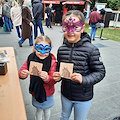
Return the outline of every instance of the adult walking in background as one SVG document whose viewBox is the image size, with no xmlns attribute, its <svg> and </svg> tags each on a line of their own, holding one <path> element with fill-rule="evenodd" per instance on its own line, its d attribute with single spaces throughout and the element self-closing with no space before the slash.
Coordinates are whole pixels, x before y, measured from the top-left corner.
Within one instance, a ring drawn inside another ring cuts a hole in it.
<svg viewBox="0 0 120 120">
<path fill-rule="evenodd" d="M 101 18 L 100 19 L 100 15 L 97 11 L 97 8 L 95 6 L 93 9 L 93 13 L 92 11 L 90 15 L 89 24 L 91 25 L 91 29 L 90 38 L 94 40 L 95 40 L 96 30 L 97 32 L 96 23 L 98 23 Z"/>
<path fill-rule="evenodd" d="M 48 27 L 52 28 L 51 24 L 52 16 L 52 11 L 53 13 L 52 8 L 52 3 L 50 3 L 49 6 L 46 7 L 45 12 L 46 14 L 47 12 L 46 25 L 48 28 L 50 28 Z"/>
<path fill-rule="evenodd" d="M 12 26 L 13 28 L 12 24 L 10 10 L 11 12 L 11 6 L 9 2 L 6 1 L 8 0 L 3 0 L 2 14 L 4 19 L 5 25 L 7 30 L 5 31 L 11 32 Z"/>
<path fill-rule="evenodd" d="M 21 34 L 20 29 L 21 29 L 22 21 L 21 8 L 17 2 L 16 1 L 12 1 L 11 15 L 11 19 L 13 23 L 14 26 L 16 27 L 18 38 L 21 38 Z"/>
<path fill-rule="evenodd" d="M 20 47 L 22 47 L 23 42 L 28 38 L 29 40 L 29 45 L 32 46 L 33 46 L 33 42 L 32 27 L 33 26 L 32 19 L 32 15 L 30 9 L 30 7 L 29 7 L 31 3 L 31 0 L 24 0 L 22 11 L 22 32 L 20 41 L 18 42 Z"/>
<path fill-rule="evenodd" d="M 38 26 L 40 31 L 40 32 L 43 36 L 44 35 L 43 24 L 42 26 L 43 12 L 43 6 L 40 0 L 34 0 L 33 3 L 33 8 L 32 12 L 33 10 L 34 24 L 34 38 L 35 40 L 38 35 Z"/>
</svg>

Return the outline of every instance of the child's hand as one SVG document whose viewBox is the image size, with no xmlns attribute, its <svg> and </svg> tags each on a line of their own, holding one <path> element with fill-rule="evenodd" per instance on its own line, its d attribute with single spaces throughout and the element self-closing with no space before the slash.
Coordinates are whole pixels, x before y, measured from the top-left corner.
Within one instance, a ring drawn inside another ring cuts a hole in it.
<svg viewBox="0 0 120 120">
<path fill-rule="evenodd" d="M 78 73 L 73 73 L 71 76 L 71 80 L 79 82 L 81 85 L 82 81 L 82 75 Z"/>
<path fill-rule="evenodd" d="M 24 79 L 25 78 L 27 78 L 29 74 L 30 74 L 28 70 L 22 70 L 20 73 L 20 77 Z"/>
<path fill-rule="evenodd" d="M 48 73 L 45 71 L 39 71 L 38 73 L 41 78 L 42 78 L 44 82 L 48 82 Z"/>
<path fill-rule="evenodd" d="M 60 72 L 54 72 L 53 74 L 53 78 L 55 81 L 59 81 L 61 79 L 61 75 Z"/>
</svg>

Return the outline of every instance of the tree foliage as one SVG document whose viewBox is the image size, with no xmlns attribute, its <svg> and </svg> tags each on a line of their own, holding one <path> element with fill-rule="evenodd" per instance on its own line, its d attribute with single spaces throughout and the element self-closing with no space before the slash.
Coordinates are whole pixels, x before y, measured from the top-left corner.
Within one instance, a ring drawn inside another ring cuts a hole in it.
<svg viewBox="0 0 120 120">
<path fill-rule="evenodd" d="M 113 10 L 118 10 L 120 7 L 120 0 L 91 0 L 92 4 L 92 9 L 95 5 L 95 2 L 102 3 L 107 3 L 106 7 L 109 8 L 111 8 Z"/>
<path fill-rule="evenodd" d="M 120 6 L 120 0 L 107 0 L 108 5 L 107 6 L 113 10 L 118 10 L 118 9 Z"/>
</svg>

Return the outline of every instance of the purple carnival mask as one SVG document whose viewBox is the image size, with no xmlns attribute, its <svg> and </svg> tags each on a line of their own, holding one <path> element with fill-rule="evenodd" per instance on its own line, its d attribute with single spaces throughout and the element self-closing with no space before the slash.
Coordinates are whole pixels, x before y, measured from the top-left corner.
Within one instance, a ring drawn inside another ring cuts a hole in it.
<svg viewBox="0 0 120 120">
<path fill-rule="evenodd" d="M 82 30 L 83 26 L 83 25 L 82 21 L 73 22 L 76 20 L 70 16 L 67 20 L 66 18 L 66 21 L 63 22 L 62 28 L 63 32 L 66 32 L 70 34 L 76 32 L 80 32 Z"/>
</svg>

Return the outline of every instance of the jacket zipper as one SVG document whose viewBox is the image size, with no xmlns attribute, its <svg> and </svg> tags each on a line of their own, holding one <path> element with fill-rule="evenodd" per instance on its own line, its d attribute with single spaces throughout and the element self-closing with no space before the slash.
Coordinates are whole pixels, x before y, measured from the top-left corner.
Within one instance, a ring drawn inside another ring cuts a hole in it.
<svg viewBox="0 0 120 120">
<path fill-rule="evenodd" d="M 72 48 L 70 52 L 70 57 L 69 62 L 72 63 L 72 55 L 74 46 L 74 42 L 72 45 Z M 72 88 L 70 91 L 70 97 L 71 99 L 71 95 L 72 91 L 71 93 Z M 71 85 L 71 79 L 70 81 L 70 87 Z"/>
<path fill-rule="evenodd" d="M 71 53 L 70 54 L 70 58 L 69 62 L 72 62 L 72 54 L 74 46 L 74 42 L 72 45 Z"/>
</svg>

